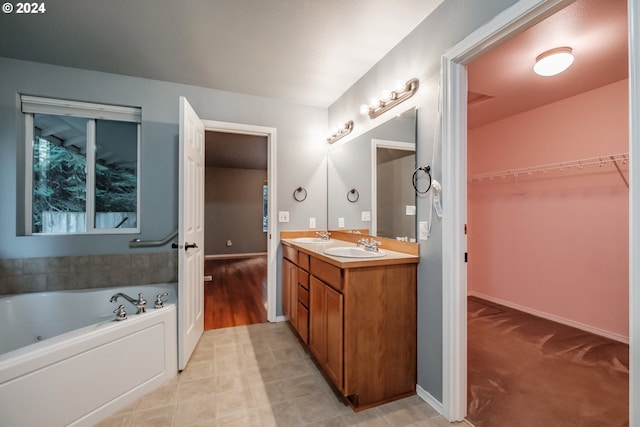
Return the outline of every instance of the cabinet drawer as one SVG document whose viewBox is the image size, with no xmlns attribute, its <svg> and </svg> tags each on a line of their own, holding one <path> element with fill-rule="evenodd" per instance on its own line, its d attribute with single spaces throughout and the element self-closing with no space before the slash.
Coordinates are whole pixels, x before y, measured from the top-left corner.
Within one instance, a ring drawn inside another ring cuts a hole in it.
<svg viewBox="0 0 640 427">
<path fill-rule="evenodd" d="M 300 285 L 299 284 L 298 291 L 298 302 L 302 304 L 304 306 L 308 308 L 309 306 L 309 291 Z"/>
<path fill-rule="evenodd" d="M 309 262 L 310 256 L 307 254 L 302 252 L 298 252 L 298 254 L 297 263 L 299 267 L 307 271 L 309 271 Z"/>
<path fill-rule="evenodd" d="M 290 246 L 284 245 L 282 245 L 283 254 L 283 258 L 285 258 L 297 264 L 298 260 L 298 250 Z"/>
<path fill-rule="evenodd" d="M 297 308 L 298 309 L 297 316 L 297 330 L 302 340 L 306 345 L 310 341 L 308 340 L 309 334 L 309 312 L 307 308 L 301 304 L 299 302 Z"/>
<path fill-rule="evenodd" d="M 335 289 L 339 291 L 343 291 L 343 286 L 341 269 L 316 258 L 311 257 L 310 273 Z"/>
<path fill-rule="evenodd" d="M 300 268 L 298 268 L 297 280 L 299 285 L 308 290 L 309 286 L 309 273 Z"/>
</svg>

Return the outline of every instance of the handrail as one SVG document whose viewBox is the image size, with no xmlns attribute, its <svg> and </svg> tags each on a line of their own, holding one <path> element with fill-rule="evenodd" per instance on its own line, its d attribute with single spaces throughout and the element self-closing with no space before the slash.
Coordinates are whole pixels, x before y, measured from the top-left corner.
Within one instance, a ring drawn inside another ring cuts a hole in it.
<svg viewBox="0 0 640 427">
<path fill-rule="evenodd" d="M 139 239 L 134 239 L 129 242 L 129 248 L 153 247 L 162 246 L 166 244 L 178 235 L 178 229 L 171 233 L 162 240 L 151 240 L 143 241 Z"/>
</svg>

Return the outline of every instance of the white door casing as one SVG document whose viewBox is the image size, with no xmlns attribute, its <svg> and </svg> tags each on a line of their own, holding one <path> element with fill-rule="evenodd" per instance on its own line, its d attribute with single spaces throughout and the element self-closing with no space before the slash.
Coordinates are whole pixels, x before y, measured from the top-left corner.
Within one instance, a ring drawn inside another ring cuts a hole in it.
<svg viewBox="0 0 640 427">
<path fill-rule="evenodd" d="M 277 220 L 277 185 L 276 174 L 277 170 L 276 166 L 277 152 L 277 128 L 237 123 L 216 121 L 204 119 L 202 120 L 206 131 L 262 136 L 267 137 L 268 163 L 267 167 L 268 173 L 268 212 L 267 275 L 267 320 L 270 322 L 278 321 L 276 312 L 277 290 L 277 270 L 278 266 L 277 251 L 279 243 Z"/>
<path fill-rule="evenodd" d="M 195 112 L 184 97 L 180 97 L 179 142 L 179 169 L 178 252 L 178 370 L 184 370 L 204 330 L 204 171 L 204 125 Z"/>
</svg>

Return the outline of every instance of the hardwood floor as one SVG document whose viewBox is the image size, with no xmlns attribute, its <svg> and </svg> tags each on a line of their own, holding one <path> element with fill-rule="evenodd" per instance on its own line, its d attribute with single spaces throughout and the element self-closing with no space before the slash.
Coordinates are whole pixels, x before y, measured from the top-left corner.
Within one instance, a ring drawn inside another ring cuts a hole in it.
<svg viewBox="0 0 640 427">
<path fill-rule="evenodd" d="M 219 259 L 205 259 L 204 274 L 212 276 L 212 280 L 204 283 L 205 293 L 204 307 L 205 313 L 204 324 L 205 330 L 267 322 L 267 264 L 266 255 L 247 258 Z"/>
</svg>

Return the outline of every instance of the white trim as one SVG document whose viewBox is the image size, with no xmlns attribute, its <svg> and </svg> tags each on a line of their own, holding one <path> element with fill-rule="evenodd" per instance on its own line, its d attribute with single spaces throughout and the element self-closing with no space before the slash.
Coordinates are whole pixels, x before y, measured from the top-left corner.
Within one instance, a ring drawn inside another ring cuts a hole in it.
<svg viewBox="0 0 640 427">
<path fill-rule="evenodd" d="M 268 143 L 268 200 L 269 218 L 268 220 L 269 236 L 267 248 L 267 318 L 269 322 L 277 321 L 276 311 L 277 299 L 277 250 L 279 242 L 279 234 L 277 222 L 277 177 L 276 173 L 277 169 L 277 129 L 272 127 L 267 127 L 235 123 L 223 122 L 207 120 L 202 120 L 205 127 L 205 131 L 212 131 L 251 135 L 263 136 L 267 137 Z"/>
<path fill-rule="evenodd" d="M 419 385 L 416 385 L 416 392 L 419 397 L 428 404 L 441 415 L 443 414 L 443 405 L 435 398 L 429 393 L 425 390 Z"/>
<path fill-rule="evenodd" d="M 24 148 L 25 156 L 25 182 L 24 191 L 25 195 L 24 204 L 24 219 L 25 235 L 32 235 L 33 231 L 33 158 L 34 136 L 34 128 L 33 115 L 28 113 L 25 117 L 25 144 Z"/>
<path fill-rule="evenodd" d="M 640 145 L 640 43 L 638 37 L 640 37 L 640 8 L 636 0 L 628 0 L 629 28 L 629 87 L 630 109 L 629 114 L 630 130 L 630 179 L 629 204 L 630 208 L 629 219 L 630 232 L 629 241 L 630 286 L 629 293 L 630 337 L 630 426 L 640 426 L 640 420 L 640 350 L 638 346 L 640 342 L 640 157 Z"/>
<path fill-rule="evenodd" d="M 466 238 L 464 231 L 467 198 L 466 189 L 466 126 L 466 64 L 483 54 L 503 40 L 521 31 L 527 26 L 548 16 L 570 3 L 570 0 L 522 0 L 501 13 L 457 44 L 442 56 L 442 97 L 443 105 L 442 128 L 442 144 L 443 170 L 442 177 L 443 199 L 447 207 L 443 217 L 443 415 L 452 421 L 461 421 L 466 415 L 467 376 L 466 321 L 466 266 L 463 257 L 466 247 Z"/>
<path fill-rule="evenodd" d="M 377 235 L 377 148 L 388 148 L 397 150 L 412 151 L 415 153 L 416 149 L 416 144 L 402 141 L 375 139 L 371 139 L 371 202 L 370 233 L 373 237 Z"/>
<path fill-rule="evenodd" d="M 88 119 L 86 123 L 86 143 L 85 162 L 86 166 L 85 189 L 85 213 L 86 217 L 85 219 L 86 227 L 85 231 L 89 232 L 96 231 L 95 226 L 95 216 L 96 210 L 95 206 L 96 200 L 95 196 L 96 194 L 96 167 L 95 163 L 96 159 L 96 124 L 95 119 Z"/>
<path fill-rule="evenodd" d="M 579 322 L 539 310 L 518 304 L 512 302 L 473 291 L 469 291 L 467 296 L 473 296 L 498 304 L 551 321 L 576 328 L 584 331 L 610 339 L 623 343 L 629 344 L 629 338 L 622 335 L 601 329 Z"/>
</svg>

